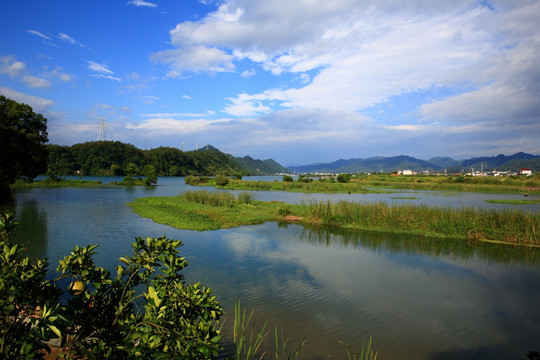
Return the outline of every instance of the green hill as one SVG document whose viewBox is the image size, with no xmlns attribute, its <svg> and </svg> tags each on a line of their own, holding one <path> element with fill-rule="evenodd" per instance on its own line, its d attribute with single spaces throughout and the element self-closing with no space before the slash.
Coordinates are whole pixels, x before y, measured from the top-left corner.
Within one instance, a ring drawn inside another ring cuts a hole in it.
<svg viewBox="0 0 540 360">
<path fill-rule="evenodd" d="M 243 158 L 236 158 L 231 155 L 223 153 L 212 146 L 208 145 L 196 151 L 184 152 L 174 147 L 161 147 L 149 150 L 141 150 L 132 145 L 116 141 L 97 141 L 68 146 L 48 145 L 49 153 L 47 173 L 57 175 L 69 175 L 78 174 L 107 176 L 111 175 L 124 176 L 128 164 L 132 163 L 141 168 L 148 164 L 153 165 L 159 176 L 176 176 L 199 175 L 212 176 L 217 174 L 228 175 L 265 175 L 288 171 L 273 160 L 256 160 L 247 156 Z"/>
<path fill-rule="evenodd" d="M 287 173 L 290 171 L 271 159 L 263 160 L 257 160 L 252 158 L 248 156 L 241 158 L 238 157 L 234 158 L 236 162 L 246 170 L 252 174 L 257 175 L 271 175 L 279 173 Z"/>
</svg>

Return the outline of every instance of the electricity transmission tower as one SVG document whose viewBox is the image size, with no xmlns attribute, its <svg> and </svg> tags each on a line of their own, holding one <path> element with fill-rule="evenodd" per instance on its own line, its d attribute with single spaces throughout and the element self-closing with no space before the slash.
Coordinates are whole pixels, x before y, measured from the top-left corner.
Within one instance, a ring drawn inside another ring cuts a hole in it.
<svg viewBox="0 0 540 360">
<path fill-rule="evenodd" d="M 105 120 L 103 116 L 102 117 L 100 123 L 100 128 L 98 141 L 105 141 Z"/>
</svg>

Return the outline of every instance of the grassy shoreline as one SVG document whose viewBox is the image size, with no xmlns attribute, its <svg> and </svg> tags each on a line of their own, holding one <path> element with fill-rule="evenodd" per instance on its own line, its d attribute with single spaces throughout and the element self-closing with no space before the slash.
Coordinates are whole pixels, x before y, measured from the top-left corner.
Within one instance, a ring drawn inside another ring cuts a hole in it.
<svg viewBox="0 0 540 360">
<path fill-rule="evenodd" d="M 46 180 L 34 181 L 28 182 L 19 180 L 10 186 L 12 189 L 23 188 L 44 188 L 67 187 L 82 187 L 105 186 L 148 186 L 143 179 L 134 179 L 131 181 L 113 181 L 109 183 L 104 183 L 100 180 L 69 179 L 44 179 Z"/>
<path fill-rule="evenodd" d="M 190 185 L 211 186 L 234 190 L 267 190 L 312 193 L 394 193 L 389 189 L 402 190 L 427 190 L 440 191 L 518 193 L 540 193 L 540 180 L 537 176 L 530 178 L 505 178 L 485 177 L 441 176 L 394 176 L 386 175 L 366 175 L 354 177 L 348 182 L 344 183 L 324 179 L 309 181 L 250 181 L 235 179 L 229 179 L 225 185 L 219 185 L 216 178 L 210 178 L 206 177 L 190 179 Z"/>
<path fill-rule="evenodd" d="M 332 202 L 313 202 L 301 204 L 287 204 L 279 202 L 267 202 L 251 200 L 237 203 L 233 194 L 227 193 L 214 193 L 203 191 L 197 191 L 175 197 L 160 197 L 140 198 L 128 204 L 139 215 L 160 223 L 183 229 L 205 231 L 275 221 L 295 222 L 305 225 L 311 226 L 410 234 L 429 237 L 487 241 L 516 245 L 540 246 L 540 238 L 537 227 L 540 222 L 540 214 L 511 210 L 484 210 L 472 208 L 455 209 L 413 205 L 390 205 L 383 202 L 375 203 L 358 203 L 346 201 Z M 217 201 L 213 203 L 200 199 L 208 199 L 213 197 L 222 197 L 227 198 L 221 203 Z"/>
<path fill-rule="evenodd" d="M 101 181 L 97 180 L 87 180 L 79 179 L 75 180 L 71 179 L 62 179 L 52 180 L 47 179 L 39 181 L 32 181 L 30 182 L 18 180 L 13 184 L 12 183 L 11 188 L 41 188 L 64 187 L 82 187 L 101 186 L 105 185 Z"/>
</svg>

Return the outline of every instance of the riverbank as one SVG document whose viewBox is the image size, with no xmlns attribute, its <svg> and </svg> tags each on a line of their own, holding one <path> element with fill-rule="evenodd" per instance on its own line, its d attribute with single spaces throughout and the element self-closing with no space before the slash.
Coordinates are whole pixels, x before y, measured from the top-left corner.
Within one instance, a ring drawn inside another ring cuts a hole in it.
<svg viewBox="0 0 540 360">
<path fill-rule="evenodd" d="M 234 190 L 269 190 L 312 193 L 392 193 L 387 189 L 404 190 L 430 190 L 463 192 L 518 193 L 526 194 L 533 193 L 540 193 L 540 177 L 536 176 L 530 177 L 490 177 L 486 176 L 478 177 L 454 176 L 425 176 L 421 175 L 409 176 L 397 176 L 389 174 L 355 175 L 347 182 L 338 182 L 331 178 L 300 178 L 296 181 L 248 181 L 237 179 L 229 179 L 224 183 L 219 183 L 218 178 L 198 177 L 186 177 L 186 182 L 192 185 L 211 186 Z"/>
<path fill-rule="evenodd" d="M 56 187 L 78 187 L 99 186 L 104 185 L 101 181 L 97 180 L 71 179 L 51 178 L 47 178 L 43 180 L 30 181 L 18 180 L 13 184 L 11 186 L 12 189 L 23 188 L 37 188 L 41 187 L 45 188 Z"/>
<path fill-rule="evenodd" d="M 471 208 L 453 209 L 436 207 L 408 205 L 389 205 L 385 203 L 358 203 L 346 201 L 332 202 L 312 202 L 300 204 L 287 204 L 279 202 L 266 202 L 253 200 L 250 196 L 241 194 L 236 197 L 229 193 L 217 193 L 202 191 L 184 193 L 175 197 L 158 197 L 140 198 L 128 204 L 139 215 L 151 219 L 156 222 L 182 229 L 205 231 L 273 221 L 296 222 L 304 225 L 408 234 L 431 237 L 486 241 L 517 245 L 540 246 L 540 238 L 537 227 L 540 222 L 540 215 L 516 210 L 486 210 Z"/>
<path fill-rule="evenodd" d="M 106 186 L 150 186 L 145 179 L 134 178 L 130 180 L 125 178 L 121 181 L 112 181 L 108 183 L 104 183 L 100 180 L 71 179 L 53 178 L 47 178 L 43 180 L 29 181 L 17 180 L 14 184 L 10 185 L 12 189 L 23 188 L 43 188 L 66 187 L 83 187 Z"/>
</svg>

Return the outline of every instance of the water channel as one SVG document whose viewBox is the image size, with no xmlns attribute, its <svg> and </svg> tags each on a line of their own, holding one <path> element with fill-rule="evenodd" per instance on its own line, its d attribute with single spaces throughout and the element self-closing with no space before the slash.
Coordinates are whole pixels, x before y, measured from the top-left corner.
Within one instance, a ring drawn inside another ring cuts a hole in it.
<svg viewBox="0 0 540 360">
<path fill-rule="evenodd" d="M 157 186 L 146 188 L 103 187 L 87 188 L 18 189 L 11 204 L 1 206 L 15 210 L 20 224 L 17 234 L 19 241 L 29 241 L 29 256 L 48 257 L 53 272 L 57 264 L 75 245 L 99 244 L 96 263 L 112 269 L 118 258 L 128 252 L 135 236 L 162 236 L 183 240 L 182 253 L 191 264 L 185 269 L 186 282 L 200 281 L 211 288 L 226 312 L 223 333 L 230 340 L 234 302 L 239 301 L 249 309 L 254 308 L 258 323 L 268 319 L 270 326 L 277 324 L 294 344 L 306 339 L 302 359 L 346 359 L 345 346 L 339 342 L 349 343 L 349 350 L 360 350 L 363 342 L 371 337 L 381 359 L 525 359 L 528 351 L 540 351 L 540 250 L 485 244 L 468 244 L 462 241 L 440 240 L 375 233 L 317 231 L 296 225 L 263 224 L 209 232 L 184 231 L 158 224 L 134 214 L 125 202 L 144 196 L 173 196 L 193 187 L 184 184 L 183 178 L 160 178 Z M 414 192 L 416 200 L 390 199 L 398 194 L 332 195 L 269 192 L 253 192 L 256 199 L 295 202 L 314 199 L 348 199 L 356 201 L 390 201 L 448 206 L 470 206 L 500 208 L 506 205 L 486 203 L 486 199 L 522 198 L 522 195 L 425 192 Z M 539 204 L 520 208 L 527 211 L 539 211 Z"/>
</svg>

